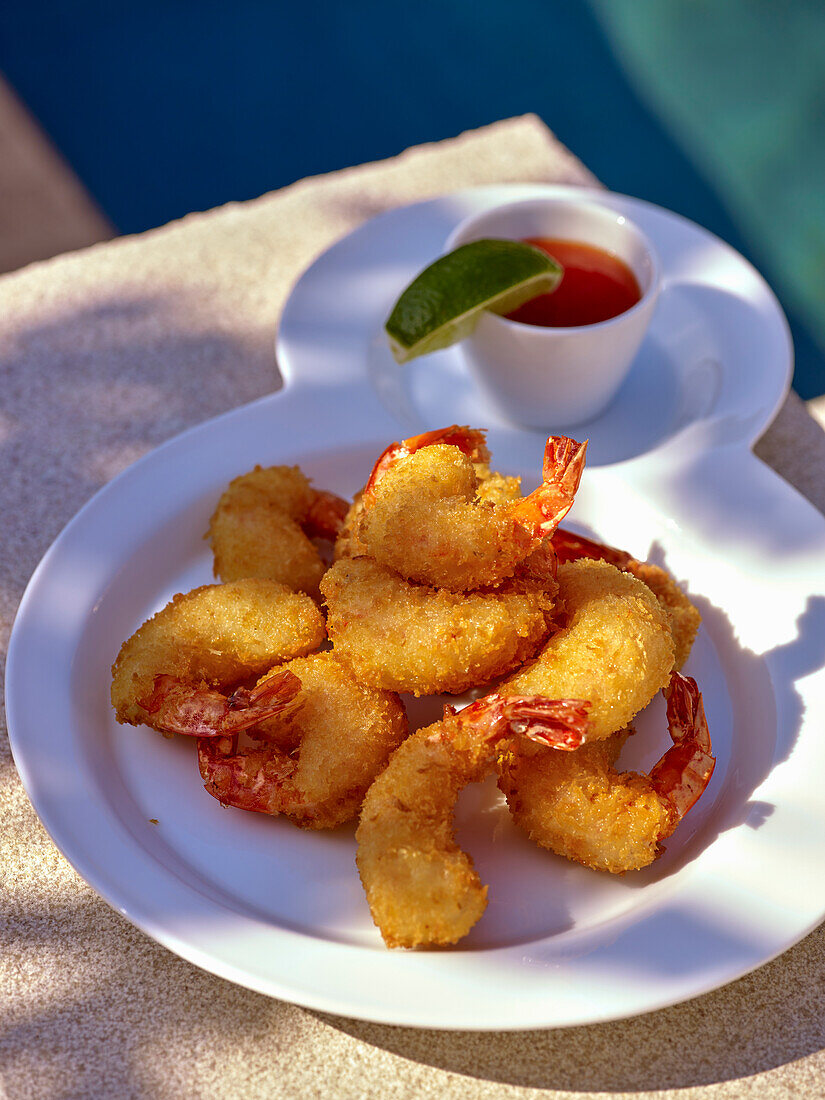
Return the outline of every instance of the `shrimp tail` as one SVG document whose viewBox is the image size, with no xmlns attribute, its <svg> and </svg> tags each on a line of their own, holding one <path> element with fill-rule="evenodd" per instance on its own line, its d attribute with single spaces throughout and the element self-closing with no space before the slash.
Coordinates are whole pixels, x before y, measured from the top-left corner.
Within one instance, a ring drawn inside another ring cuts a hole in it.
<svg viewBox="0 0 825 1100">
<path fill-rule="evenodd" d="M 550 536 L 572 506 L 584 470 L 588 440 L 580 443 L 567 436 L 551 436 L 546 443 L 543 468 L 543 484 L 515 506 L 512 513 L 515 521 L 533 537 Z"/>
<path fill-rule="evenodd" d="M 300 796 L 289 783 L 297 764 L 285 754 L 253 749 L 239 752 L 237 733 L 227 738 L 198 738 L 198 763 L 206 791 L 224 805 L 252 812 L 273 813 L 272 798 L 276 798 L 279 811 L 284 812 L 296 809 L 300 803 Z"/>
<path fill-rule="evenodd" d="M 512 729 L 539 744 L 566 751 L 578 749 L 586 740 L 588 712 L 590 708 L 589 701 L 570 699 L 549 700 L 539 696 L 520 697 L 510 697 L 508 701 L 517 716 L 511 723 Z"/>
<path fill-rule="evenodd" d="M 485 731 L 486 740 L 495 741 L 507 736 L 525 736 L 538 743 L 556 749 L 569 751 L 580 747 L 586 739 L 588 702 L 581 700 L 550 700 L 541 696 L 506 696 L 492 694 L 469 705 L 456 716 L 460 725 Z"/>
<path fill-rule="evenodd" d="M 264 720 L 264 709 L 276 714 L 282 712 L 301 690 L 301 680 L 290 670 L 283 670 L 264 679 L 251 689 L 239 688 L 228 698 L 227 705 L 230 711 L 249 711 L 258 710 L 257 721 Z M 247 725 L 239 728 L 249 728 Z"/>
<path fill-rule="evenodd" d="M 710 737 L 701 694 L 694 679 L 673 671 L 668 687 L 663 692 L 667 701 L 667 715 L 669 732 L 674 744 L 654 766 L 649 774 L 653 786 L 659 796 L 667 802 L 673 811 L 671 828 L 663 836 L 669 835 L 706 789 L 715 766 Z"/>
<path fill-rule="evenodd" d="M 292 673 L 286 670 L 265 679 L 253 689 L 239 688 L 229 698 L 209 688 L 198 689 L 169 675 L 161 674 L 155 677 L 151 695 L 137 702 L 153 717 L 153 726 L 163 731 L 201 738 L 211 738 L 227 736 L 249 728 L 284 711 L 301 689 L 301 681 Z"/>
</svg>

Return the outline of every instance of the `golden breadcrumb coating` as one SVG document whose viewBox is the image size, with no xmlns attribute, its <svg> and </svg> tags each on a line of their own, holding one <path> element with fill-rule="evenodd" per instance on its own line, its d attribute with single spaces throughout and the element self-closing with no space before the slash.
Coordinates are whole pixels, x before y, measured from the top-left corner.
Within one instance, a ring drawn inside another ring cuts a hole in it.
<svg viewBox="0 0 825 1100">
<path fill-rule="evenodd" d="M 647 866 L 659 855 L 659 840 L 669 833 L 674 813 L 671 804 L 659 795 L 647 776 L 631 772 L 619 773 L 612 767 L 630 731 L 626 729 L 568 753 L 525 750 L 523 746 L 508 749 L 501 757 L 499 785 L 505 794 L 514 819 L 536 843 L 560 855 L 597 870 L 619 873 Z"/>
<path fill-rule="evenodd" d="M 500 685 L 501 693 L 542 695 L 552 699 L 582 699 L 590 702 L 588 740 L 603 739 L 626 725 L 667 684 L 674 665 L 674 647 L 667 616 L 649 588 L 637 578 L 605 562 L 587 559 L 559 566 L 557 603 L 564 613 L 561 627 L 552 634 L 535 659 Z"/>
<path fill-rule="evenodd" d="M 290 591 L 286 586 L 268 580 L 248 579 L 221 585 L 208 585 L 174 597 L 170 603 L 144 624 L 124 643 L 112 668 L 111 696 L 118 722 L 152 725 L 151 715 L 137 701 L 151 695 L 156 676 L 165 675 L 195 686 L 209 685 L 223 689 L 251 676 L 257 676 L 278 662 L 315 651 L 326 636 L 322 614 L 308 596 Z"/>
<path fill-rule="evenodd" d="M 360 545 L 356 536 L 356 532 L 364 506 L 363 499 L 363 489 L 355 494 L 353 501 L 349 509 L 334 546 L 334 562 L 342 558 L 359 556 L 365 552 Z"/>
<path fill-rule="evenodd" d="M 547 633 L 547 621 L 553 605 L 554 582 L 550 579 L 532 586 L 515 582 L 490 592 L 458 594 L 407 582 L 397 574 L 367 558 L 343 559 L 335 563 L 322 579 L 321 590 L 328 606 L 327 628 L 337 656 L 348 664 L 360 680 L 378 687 L 420 695 L 444 692 L 458 693 L 503 674 L 533 655 Z"/>
<path fill-rule="evenodd" d="M 395 752 L 389 765 L 367 792 L 356 837 L 358 842 L 357 865 L 373 918 L 389 947 L 456 943 L 475 925 L 487 906 L 487 890 L 474 869 L 471 857 L 460 849 L 454 837 L 452 821 L 456 800 L 461 789 L 470 782 L 482 779 L 494 765 L 494 752 L 484 742 L 455 745 L 440 734 L 441 722 L 415 733 Z"/>
<path fill-rule="evenodd" d="M 521 498 L 521 477 L 507 476 L 495 471 L 491 471 L 485 464 L 476 463 L 475 468 L 478 479 L 476 495 L 476 500 L 497 504 L 515 501 Z"/>
<path fill-rule="evenodd" d="M 389 947 L 456 943 L 474 926 L 486 907 L 487 889 L 476 874 L 470 857 L 458 845 L 452 828 L 457 795 L 467 784 L 482 780 L 494 769 L 499 748 L 513 739 L 536 738 L 541 742 L 541 752 L 552 754 L 581 744 L 583 713 L 576 708 L 537 698 L 508 698 L 495 694 L 476 701 L 457 713 L 446 711 L 443 719 L 412 735 L 393 755 L 389 764 L 367 793 L 357 833 L 358 849 L 356 860 L 373 919 Z"/>
<path fill-rule="evenodd" d="M 363 552 L 412 581 L 459 592 L 498 584 L 512 573 L 529 550 L 530 543 L 510 517 L 510 502 L 498 503 L 492 485 L 488 499 L 478 499 L 479 481 L 473 461 L 456 446 L 436 443 L 414 452 L 387 470 L 375 486 L 373 502 L 361 511 L 354 528 L 356 539 Z"/>
<path fill-rule="evenodd" d="M 325 566 L 315 546 L 303 529 L 317 494 L 298 467 L 276 466 L 265 468 L 256 466 L 253 470 L 233 480 L 223 494 L 211 519 L 208 535 L 213 548 L 215 575 L 226 582 L 254 576 L 277 581 L 294 590 L 316 595 Z"/>
<path fill-rule="evenodd" d="M 633 560 L 626 569 L 646 584 L 654 593 L 667 614 L 674 642 L 675 668 L 680 670 L 687 660 L 702 620 L 700 612 L 667 571 L 652 563 Z"/>
<path fill-rule="evenodd" d="M 250 734 L 265 744 L 245 750 L 221 753 L 219 746 L 202 743 L 201 767 L 207 790 L 222 802 L 260 812 L 286 815 L 294 824 L 311 829 L 331 828 L 356 817 L 368 788 L 407 733 L 407 718 L 397 695 L 361 684 L 329 651 L 290 661 L 273 672 L 288 670 L 301 681 L 300 707 L 286 715 L 260 723 Z"/>
<path fill-rule="evenodd" d="M 476 462 L 473 467 L 477 478 L 476 501 L 491 504 L 501 504 L 521 499 L 520 477 L 510 477 L 491 470 L 484 463 Z M 367 549 L 359 540 L 356 533 L 364 510 L 364 494 L 362 489 L 355 496 L 335 544 L 334 561 L 344 557 L 367 556 Z"/>
<path fill-rule="evenodd" d="M 662 605 L 668 617 L 674 642 L 676 670 L 681 669 L 688 658 L 701 621 L 701 614 L 671 575 L 663 568 L 651 562 L 637 559 L 625 551 L 608 545 L 596 542 L 566 529 L 558 528 L 551 538 L 560 563 L 586 559 L 607 561 L 622 570 L 630 573 L 648 585 Z"/>
</svg>

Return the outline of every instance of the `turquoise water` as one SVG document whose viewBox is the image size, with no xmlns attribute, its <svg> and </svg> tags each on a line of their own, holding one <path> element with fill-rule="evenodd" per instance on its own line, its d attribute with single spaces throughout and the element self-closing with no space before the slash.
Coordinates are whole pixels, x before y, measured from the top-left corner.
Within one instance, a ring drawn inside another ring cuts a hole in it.
<svg viewBox="0 0 825 1100">
<path fill-rule="evenodd" d="M 714 188 L 743 237 L 756 263 L 768 276 L 782 299 L 803 321 L 821 349 L 825 349 L 825 4 L 818 0 L 779 3 L 762 0 L 659 0 L 655 3 L 640 3 L 636 0 L 590 0 L 632 85 Z M 816 385 L 814 378 L 802 375 L 808 361 L 800 362 L 796 386 Z"/>
<path fill-rule="evenodd" d="M 805 398 L 825 392 L 823 273 L 825 121 L 825 4 L 760 0 L 523 0 L 421 0 L 415 5 L 393 5 L 375 0 L 321 0 L 302 6 L 269 0 L 185 0 L 111 4 L 96 0 L 7 0 L 0 10 L 0 65 L 120 231 L 133 232 L 230 200 L 249 198 L 307 175 L 396 154 L 408 145 L 442 138 L 511 115 L 535 111 L 610 187 L 663 204 L 705 225 L 746 253 L 766 273 L 791 316 L 797 352 L 796 387 Z"/>
</svg>

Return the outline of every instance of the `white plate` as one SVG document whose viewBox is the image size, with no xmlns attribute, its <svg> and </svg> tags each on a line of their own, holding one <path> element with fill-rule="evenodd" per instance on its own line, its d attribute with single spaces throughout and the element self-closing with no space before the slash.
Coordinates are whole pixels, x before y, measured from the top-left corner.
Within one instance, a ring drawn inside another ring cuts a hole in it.
<svg viewBox="0 0 825 1100">
<path fill-rule="evenodd" d="M 649 341 L 622 395 L 604 417 L 588 426 L 593 458 L 571 519 L 605 540 L 664 562 L 686 583 L 706 617 L 688 667 L 703 689 L 719 765 L 708 790 L 651 869 L 622 877 L 600 876 L 536 849 L 514 830 L 491 783 L 470 789 L 461 799 L 458 830 L 490 888 L 490 909 L 457 950 L 389 952 L 373 928 L 355 870 L 353 829 L 306 834 L 279 820 L 222 808 L 202 790 L 191 744 L 114 723 L 109 701 L 109 668 L 123 639 L 175 592 L 209 580 L 211 564 L 202 536 L 218 494 L 230 478 L 257 463 L 298 462 L 323 486 L 347 494 L 362 484 L 376 453 L 390 439 L 455 420 L 488 425 L 497 466 L 537 481 L 542 438 L 509 428 L 478 404 L 454 351 L 396 369 L 378 336 L 388 305 L 413 273 L 436 254 L 456 221 L 486 204 L 565 190 L 530 187 L 469 191 L 383 215 L 332 247 L 300 280 L 284 314 L 278 349 L 285 390 L 192 430 L 153 452 L 99 492 L 58 538 L 32 578 L 15 623 L 7 670 L 8 719 L 15 759 L 35 807 L 58 845 L 89 883 L 121 913 L 179 955 L 232 981 L 306 1006 L 377 1021 L 439 1028 L 514 1029 L 589 1023 L 648 1011 L 715 988 L 782 952 L 819 922 L 825 912 L 825 851 L 822 847 L 825 695 L 825 523 L 818 513 L 749 452 L 783 397 L 791 367 L 783 315 L 759 276 L 728 247 L 682 219 L 639 202 L 599 193 L 597 198 L 628 211 L 659 247 L 668 281 Z M 648 767 L 668 742 L 658 701 L 645 714 L 624 763 Z"/>
</svg>

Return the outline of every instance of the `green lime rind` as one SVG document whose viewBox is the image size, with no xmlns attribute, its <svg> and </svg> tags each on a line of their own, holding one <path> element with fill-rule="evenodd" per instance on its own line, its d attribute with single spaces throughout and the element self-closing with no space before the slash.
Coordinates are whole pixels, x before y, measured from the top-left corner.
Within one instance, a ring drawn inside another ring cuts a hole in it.
<svg viewBox="0 0 825 1100">
<path fill-rule="evenodd" d="M 398 364 L 444 348 L 465 338 L 474 328 L 483 310 L 504 314 L 510 312 L 539 294 L 553 291 L 561 280 L 563 269 L 554 259 L 538 248 L 518 241 L 484 239 L 464 245 L 441 257 L 421 272 L 400 295 L 385 325 L 392 352 Z"/>
</svg>

